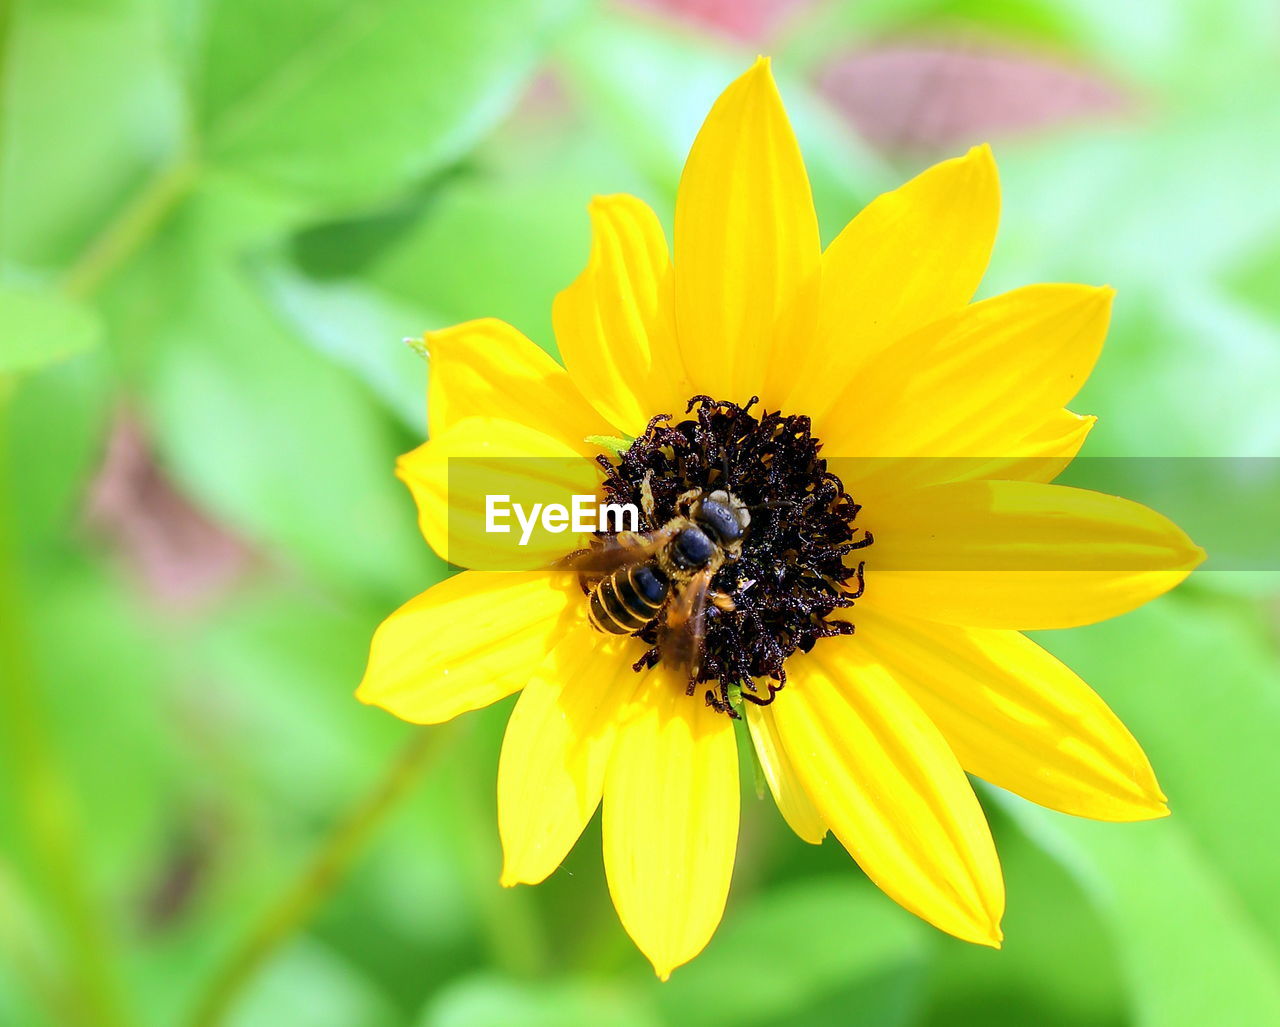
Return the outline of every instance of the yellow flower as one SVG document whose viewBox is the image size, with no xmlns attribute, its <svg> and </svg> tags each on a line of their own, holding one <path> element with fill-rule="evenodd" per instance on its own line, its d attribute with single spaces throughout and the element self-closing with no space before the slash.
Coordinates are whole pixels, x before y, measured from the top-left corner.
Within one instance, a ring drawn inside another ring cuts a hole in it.
<svg viewBox="0 0 1280 1027">
<path fill-rule="evenodd" d="M 1086 624 L 1127 611 L 1177 585 L 1204 555 L 1173 523 L 1122 499 L 1048 483 L 1077 453 L 1093 421 L 1065 410 L 1097 359 L 1109 317 L 1111 290 L 1072 284 L 1034 285 L 970 304 L 992 249 L 999 202 L 995 165 L 986 146 L 935 166 L 866 208 L 822 251 L 804 164 L 764 59 L 721 95 L 696 139 L 678 187 L 673 256 L 653 211 L 630 195 L 592 201 L 593 248 L 585 272 L 555 301 L 554 322 L 563 368 L 508 324 L 484 319 L 430 334 L 430 441 L 400 460 L 430 545 L 465 566 L 487 566 L 481 496 L 455 469 L 478 456 L 509 491 L 598 492 L 600 437 L 636 438 L 627 462 L 611 454 L 613 495 L 638 494 L 643 471 L 655 492 L 711 483 L 733 451 L 727 486 L 757 506 L 738 563 L 714 579 L 736 608 L 710 613 L 697 695 L 691 697 L 651 623 L 641 637 L 593 631 L 584 592 L 546 571 L 464 571 L 413 599 L 379 627 L 359 697 L 413 723 L 436 724 L 523 690 L 509 722 L 497 774 L 504 885 L 539 882 L 556 869 L 600 804 L 607 883 L 624 927 L 663 978 L 704 948 L 722 917 L 736 851 L 740 796 L 735 727 L 740 710 L 781 815 L 803 840 L 818 844 L 830 830 L 889 897 L 941 929 L 965 940 L 998 947 L 1005 894 L 994 845 L 966 771 L 1052 809 L 1101 820 L 1132 821 L 1168 814 L 1145 754 L 1104 702 L 1067 668 L 1018 632 Z M 565 556 L 564 536 L 542 534 L 527 549 L 531 569 Z M 684 431 L 694 471 L 672 472 L 670 430 Z"/>
</svg>

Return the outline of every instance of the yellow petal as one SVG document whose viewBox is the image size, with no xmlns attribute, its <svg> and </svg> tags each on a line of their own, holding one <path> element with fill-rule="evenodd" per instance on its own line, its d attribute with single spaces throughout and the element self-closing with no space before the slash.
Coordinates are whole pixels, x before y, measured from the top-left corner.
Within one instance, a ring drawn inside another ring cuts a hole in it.
<svg viewBox="0 0 1280 1027">
<path fill-rule="evenodd" d="M 570 374 L 602 417 L 629 436 L 638 436 L 656 413 L 680 414 L 693 391 L 688 382 L 675 338 L 672 305 L 672 274 L 665 236 L 657 218 L 645 203 L 629 195 L 596 197 L 589 206 L 594 238 L 588 266 L 573 284 L 558 296 L 553 307 L 555 329 L 561 355 Z"/>
<path fill-rule="evenodd" d="M 466 418 L 399 459 L 396 473 L 410 488 L 418 507 L 420 527 L 429 544 L 441 557 L 457 565 L 493 571 L 547 567 L 579 545 L 576 534 L 534 527 L 522 545 L 523 531 L 514 513 L 494 518 L 494 526 L 510 530 L 488 531 L 490 499 L 514 510 L 515 503 L 528 513 L 548 504 L 571 506 L 574 495 L 595 496 L 600 481 L 597 467 L 566 442 L 510 421 L 487 418 Z"/>
<path fill-rule="evenodd" d="M 966 771 L 1039 804 L 1076 816 L 1112 821 L 1134 821 L 1164 816 L 1169 813 L 1149 762 L 1135 739 L 1096 693 L 1062 663 L 1019 632 L 964 628 L 882 616 L 859 606 L 857 638 L 870 657 L 882 663 L 939 728 Z"/>
<path fill-rule="evenodd" d="M 1048 284 L 1024 287 L 981 302 L 931 324 L 885 349 L 849 386 L 820 424 L 820 435 L 830 455 L 845 457 L 1020 457 L 1017 447 L 1028 437 L 1044 432 L 1046 421 L 1056 419 L 1087 378 L 1099 354 L 1109 319 L 1113 290 L 1079 285 Z"/>
<path fill-rule="evenodd" d="M 595 412 L 560 365 L 515 328 L 499 320 L 486 317 L 424 335 L 430 358 L 428 409 L 430 436 L 437 437 L 466 417 L 499 418 L 515 422 L 563 441 L 589 456 L 595 451 L 583 441 L 589 435 L 607 433 L 607 423 Z"/>
<path fill-rule="evenodd" d="M 1076 457 L 1097 420 L 1095 416 L 1080 416 L 1064 408 L 1052 412 L 1046 420 L 1009 448 L 1003 460 L 998 460 L 994 466 L 987 464 L 968 476 L 972 478 L 994 478 L 1046 482 L 1054 480 Z"/>
<path fill-rule="evenodd" d="M 1086 490 L 1032 482 L 979 481 L 941 485 L 882 500 L 862 513 L 876 541 L 867 551 L 866 592 L 861 603 L 884 611 L 966 626 L 1029 629 L 1078 626 L 1121 614 L 1176 586 L 1205 555 L 1172 521 L 1138 503 Z"/>
<path fill-rule="evenodd" d="M 486 706 L 520 689 L 564 630 L 566 611 L 580 608 L 581 598 L 545 573 L 488 573 L 467 571 L 443 581 L 402 606 L 379 626 L 373 638 L 368 666 L 356 696 L 361 702 L 381 706 L 403 720 L 424 724 L 442 723 L 461 713 Z"/>
<path fill-rule="evenodd" d="M 680 347 L 695 391 L 738 402 L 763 393 L 771 348 L 776 344 L 785 349 L 809 329 L 819 276 L 820 242 L 810 189 L 802 158 L 775 85 L 767 59 L 762 58 L 717 99 L 693 145 L 679 185 L 675 219 L 676 310 Z"/>
<path fill-rule="evenodd" d="M 674 968 L 693 958 L 706 945 L 722 917 L 732 874 L 739 824 L 739 794 L 736 745 L 732 720 L 707 708 L 700 697 L 686 697 L 683 685 L 661 668 L 647 675 L 628 712 L 616 742 L 606 778 L 602 822 L 605 867 L 611 895 L 624 928 L 664 981 Z"/>
<path fill-rule="evenodd" d="M 774 371 L 791 379 L 793 388 L 783 397 L 782 408 L 818 417 L 830 407 L 841 384 L 856 379 L 859 369 L 897 339 L 964 306 L 970 300 L 986 270 L 998 223 L 1000 199 L 996 167 L 988 146 L 973 147 L 966 155 L 936 164 L 897 189 L 878 197 L 851 221 L 823 254 L 821 303 L 817 329 L 808 339 L 800 338 L 789 352 L 776 353 Z"/>
<path fill-rule="evenodd" d="M 772 707 L 745 703 L 746 721 L 765 777 L 780 812 L 791 829 L 803 840 L 812 844 L 820 844 L 827 834 L 827 826 L 803 787 L 792 762 L 778 736 Z"/>
<path fill-rule="evenodd" d="M 985 817 L 955 756 L 937 729 L 887 672 L 860 651 L 855 638 L 818 646 L 812 654 L 794 657 L 789 665 L 789 684 L 774 704 L 779 733 L 822 817 L 870 878 L 896 902 L 943 930 L 965 940 L 998 947 L 1004 894 L 1001 872 Z"/>
<path fill-rule="evenodd" d="M 828 466 L 865 507 L 873 507 L 908 491 L 951 482 L 992 479 L 1050 482 L 1066 468 L 1080 451 L 1097 418 L 1078 415 L 1064 408 L 1054 411 L 1028 435 L 1005 447 L 1001 456 L 914 456 L 867 458 L 827 457 Z"/>
<path fill-rule="evenodd" d="M 554 871 L 572 847 L 598 805 L 620 715 L 642 679 L 630 666 L 644 650 L 631 638 L 606 637 L 591 629 L 583 618 L 569 628 L 526 685 L 508 723 L 498 770 L 498 819 L 504 854 L 503 884 L 538 883 Z"/>
</svg>

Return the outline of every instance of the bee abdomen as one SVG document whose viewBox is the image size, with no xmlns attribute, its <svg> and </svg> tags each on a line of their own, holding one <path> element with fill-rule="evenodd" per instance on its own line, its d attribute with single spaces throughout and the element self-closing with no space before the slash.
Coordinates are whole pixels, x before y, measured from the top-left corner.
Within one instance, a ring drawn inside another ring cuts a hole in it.
<svg viewBox="0 0 1280 1027">
<path fill-rule="evenodd" d="M 644 628 L 658 613 L 669 592 L 669 583 L 664 575 L 651 565 L 620 569 L 609 577 L 601 581 L 592 593 L 588 608 L 590 623 L 599 631 L 616 634 L 633 634 Z"/>
</svg>

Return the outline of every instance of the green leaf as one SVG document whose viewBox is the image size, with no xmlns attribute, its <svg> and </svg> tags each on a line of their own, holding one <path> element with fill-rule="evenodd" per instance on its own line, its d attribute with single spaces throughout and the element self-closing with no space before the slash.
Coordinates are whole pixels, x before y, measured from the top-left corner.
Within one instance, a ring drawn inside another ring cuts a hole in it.
<svg viewBox="0 0 1280 1027">
<path fill-rule="evenodd" d="M 0 145 L 0 253 L 5 261 L 32 268 L 58 267 L 85 244 L 157 162 L 176 150 L 182 131 L 181 96 L 164 27 L 168 0 L 39 0 L 4 4 L 11 22 L 7 52 L 0 54 L 0 107 L 3 111 L 3 141 Z"/>
<path fill-rule="evenodd" d="M 172 731 L 171 710 L 164 701 L 165 678 L 163 657 L 156 643 L 156 631 L 125 585 L 82 559 L 64 554 L 61 560 L 41 563 L 39 574 L 29 574 L 27 608 L 38 702 L 74 798 L 73 819 L 93 828 L 77 832 L 84 846 L 81 859 L 92 870 L 91 885 L 110 898 L 109 917 L 128 916 L 127 903 L 139 894 L 154 866 L 151 858 L 184 825 L 176 796 L 190 780 L 183 774 L 186 753 Z M 12 845 L 8 829 L 18 807 L 8 801 L 0 811 L 0 834 L 4 834 L 6 851 L 17 854 L 31 839 Z"/>
<path fill-rule="evenodd" d="M 1112 329 L 1097 368 L 1071 407 L 1101 418 L 1085 449 L 1085 456 L 1225 456 L 1270 455 L 1280 434 L 1280 409 L 1271 399 L 1280 384 L 1280 326 L 1268 311 L 1238 300 L 1214 281 L 1225 272 L 1239 269 L 1242 257 L 1271 245 L 1280 227 L 1280 201 L 1267 184 L 1280 160 L 1280 126 L 1274 111 L 1240 101 L 1236 108 L 1182 114 L 1144 133 L 1096 131 L 1059 136 L 1049 141 L 998 147 L 1003 191 L 1002 225 L 984 295 L 1037 280 L 1108 283 L 1118 288 Z"/>
<path fill-rule="evenodd" d="M 19 873 L 6 854 L 0 854 L 0 1023 L 37 1024 L 47 1022 L 32 1004 L 37 998 L 43 999 L 48 1015 L 61 1008 L 51 965 L 52 943 L 48 927 L 23 885 Z"/>
<path fill-rule="evenodd" d="M 426 366 L 412 344 L 429 327 L 441 323 L 439 318 L 379 289 L 354 281 L 318 282 L 279 262 L 264 266 L 261 277 L 268 294 L 302 339 L 361 379 L 414 434 L 426 437 Z"/>
<path fill-rule="evenodd" d="M 757 897 L 750 905 L 729 916 L 703 954 L 675 973 L 667 984 L 653 987 L 666 1022 L 712 1027 L 717 1025 L 810 1024 L 865 1024 L 880 1027 L 911 1022 L 916 1010 L 929 930 L 851 872 L 782 885 Z"/>
<path fill-rule="evenodd" d="M 0 288 L 0 375 L 31 371 L 69 358 L 93 347 L 100 339 L 100 325 L 92 311 L 50 290 L 9 288 Z"/>
<path fill-rule="evenodd" d="M 1118 75 L 1176 95 L 1180 93 L 1197 99 L 1216 94 L 1226 97 L 1238 90 L 1252 91 L 1255 72 L 1275 65 L 1273 55 L 1278 25 L 1276 9 L 1268 0 L 1164 0 L 1140 5 L 1111 3 L 1106 0 L 1075 0 L 1069 7 L 1069 19 L 1083 49 L 1095 60 L 1106 63 Z"/>
<path fill-rule="evenodd" d="M 986 293 L 1038 280 L 1078 280 L 1115 285 L 1122 297 L 1137 285 L 1174 296 L 1189 284 L 1205 289 L 1209 277 L 1236 266 L 1242 256 L 1270 243 L 1280 225 L 1280 198 L 1270 186 L 1280 154 L 1280 109 L 1251 96 L 1272 96 L 1280 80 L 1272 73 L 1260 76 L 1249 93 L 1231 96 L 1220 103 L 1179 107 L 1140 133 L 1104 126 L 1000 143 L 996 148 L 1002 183 L 1001 231 L 984 289 Z M 1095 227 L 1093 231 L 1080 232 L 1081 223 Z"/>
<path fill-rule="evenodd" d="M 299 0 L 286 4 L 228 0 L 214 5 L 197 59 L 195 111 L 210 159 L 323 202 L 354 206 L 388 194 L 464 153 L 502 117 L 519 96 L 549 42 L 582 5 L 582 0 L 555 0 L 545 3 L 476 0 L 462 5 L 414 0 L 372 0 L 355 4 L 337 0 Z"/>
<path fill-rule="evenodd" d="M 369 1027 L 390 1027 L 400 1022 L 387 998 L 353 966 L 324 946 L 304 938 L 286 949 L 279 958 L 271 961 L 237 1004 L 227 1021 L 230 1027 L 276 1027 L 281 1021 L 281 1009 L 290 1009 L 289 1018 L 310 1027 L 348 1027 L 354 1023 Z"/>
<path fill-rule="evenodd" d="M 551 315 L 553 298 L 585 267 L 590 247 L 588 204 L 593 194 L 633 190 L 637 175 L 595 136 L 566 138 L 556 135 L 538 140 L 514 139 L 508 142 L 513 155 L 512 167 L 483 166 L 439 193 L 418 222 L 365 269 L 365 280 L 412 306 L 437 313 L 444 321 L 427 327 L 487 316 L 503 318 L 553 353 Z M 340 239 L 332 237 L 326 245 L 336 246 Z"/>
<path fill-rule="evenodd" d="M 1267 813 L 1280 791 L 1280 767 L 1275 758 L 1275 739 L 1280 736 L 1280 708 L 1274 699 L 1280 682 L 1274 650 L 1230 605 L 1178 596 L 1106 623 L 1042 639 L 1096 687 L 1142 742 L 1170 799 L 1171 818 L 1133 825 L 1098 824 L 1065 817 L 1010 798 L 1005 806 L 1026 831 L 1069 870 L 1102 912 L 1112 934 L 1140 1022 L 1172 1027 L 1184 1024 L 1280 1022 L 1280 896 L 1275 887 L 1275 854 L 1280 848 L 1280 828 Z"/>
<path fill-rule="evenodd" d="M 280 216 L 276 205 L 251 188 L 227 182 L 211 184 L 194 196 L 148 256 L 129 289 L 166 297 L 155 321 L 140 331 L 151 344 L 138 357 L 145 407 L 159 452 L 186 492 L 245 536 L 345 588 L 364 587 L 389 597 L 407 598 L 431 572 L 433 558 L 415 528 L 412 501 L 393 475 L 395 457 L 414 443 L 384 416 L 358 381 L 299 341 L 274 315 L 246 268 L 233 260 L 258 222 Z"/>
<path fill-rule="evenodd" d="M 203 669 L 203 674 L 224 693 L 239 716 L 228 728 L 245 748 L 239 762 L 254 775 L 254 802 L 274 803 L 324 819 L 332 815 L 330 796 L 344 794 L 370 773 L 371 758 L 377 764 L 389 759 L 401 736 L 403 724 L 380 712 L 368 711 L 353 697 L 367 658 L 369 640 L 378 623 L 391 610 L 379 604 L 358 605 L 349 599 L 340 605 L 318 598 L 313 590 L 281 582 L 266 582 L 240 592 L 215 620 L 182 643 Z M 300 762 L 312 767 L 304 779 L 295 772 Z M 434 582 L 423 580 L 423 590 Z"/>
<path fill-rule="evenodd" d="M 1267 0 L 1154 0 L 1140 5 L 1111 3 L 1104 0 L 945 0 L 868 0 L 859 4 L 831 5 L 815 29 L 845 47 L 850 35 L 900 36 L 936 33 L 940 27 L 954 34 L 1013 37 L 1012 44 L 1067 52 L 1080 63 L 1101 67 L 1115 81 L 1136 83 L 1143 90 L 1203 99 L 1212 95 L 1227 95 L 1233 90 L 1247 90 L 1256 73 L 1272 64 L 1278 25 L 1275 7 Z"/>
<path fill-rule="evenodd" d="M 500 1023 L 506 1027 L 593 1027 L 603 1023 L 620 1027 L 655 1027 L 662 1022 L 631 992 L 612 985 L 579 980 L 530 982 L 518 982 L 491 975 L 477 975 L 459 980 L 443 991 L 431 1002 L 418 1022 L 420 1027 L 491 1027 Z"/>
<path fill-rule="evenodd" d="M 1272 946 L 1219 878 L 1219 869 L 1175 821 L 1122 826 L 1074 820 L 1010 799 L 1009 810 L 1031 836 L 1070 871 L 1108 921 L 1139 1023 L 1171 1027 L 1195 1027 L 1208 1023 L 1280 1023 L 1280 972 Z"/>
<path fill-rule="evenodd" d="M 100 348 L 84 359 L 65 362 L 26 377 L 8 402 L 9 468 L 13 514 L 23 549 L 31 556 L 65 547 L 68 525 L 79 523 L 94 472 L 103 459 L 104 439 L 113 413 L 115 385 L 104 349 Z"/>
<path fill-rule="evenodd" d="M 930 17 L 950 21 L 956 20 L 972 22 L 1005 35 L 1034 40 L 1042 46 L 1049 44 L 1061 47 L 1074 41 L 1078 33 L 1076 12 L 1050 0 L 935 0 L 931 5 Z"/>
<path fill-rule="evenodd" d="M 1116 964 L 1116 954 L 1102 917 L 1092 906 L 1076 881 L 1010 822 L 998 805 L 987 803 L 987 811 L 996 841 L 1007 894 L 1003 947 L 996 950 L 939 937 L 930 971 L 931 983 L 927 1014 L 920 1021 L 932 1027 L 967 1027 L 978 1022 L 987 1027 L 1061 1027 L 1126 1023 L 1126 997 Z"/>
<path fill-rule="evenodd" d="M 751 65 L 752 55 L 655 25 L 651 20 L 627 17 L 612 12 L 587 20 L 565 39 L 561 61 L 579 100 L 660 189 L 672 198 L 684 160 L 700 125 L 717 96 Z M 787 78 L 787 67 L 776 65 L 780 91 L 803 151 L 825 239 L 831 238 L 867 201 L 892 184 L 886 167 L 804 83 Z"/>
</svg>

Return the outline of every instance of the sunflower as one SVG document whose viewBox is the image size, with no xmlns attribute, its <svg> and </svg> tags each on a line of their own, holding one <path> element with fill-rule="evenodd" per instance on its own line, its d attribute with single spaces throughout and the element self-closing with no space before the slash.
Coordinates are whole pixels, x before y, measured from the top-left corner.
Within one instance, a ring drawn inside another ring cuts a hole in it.
<svg viewBox="0 0 1280 1027">
<path fill-rule="evenodd" d="M 1110 314 L 1109 288 L 1041 283 L 971 303 L 993 247 L 999 200 L 995 163 L 985 145 L 937 165 L 871 203 L 823 250 L 803 162 L 765 58 L 719 96 L 694 142 L 678 188 L 672 254 L 654 212 L 630 195 L 599 196 L 589 205 L 594 243 L 586 269 L 554 302 L 554 325 L 563 367 L 508 324 L 486 318 L 430 334 L 429 441 L 399 461 L 430 545 L 465 570 L 410 601 L 378 627 L 358 697 L 415 724 L 436 724 L 520 692 L 502 744 L 497 786 L 504 885 L 540 882 L 555 870 L 600 805 L 606 880 L 623 926 L 663 979 L 707 945 L 724 912 L 737 845 L 740 806 L 738 728 L 746 732 L 781 815 L 802 840 L 818 845 L 830 830 L 881 890 L 918 916 L 960 939 L 999 947 L 1004 883 L 989 829 L 966 772 L 1063 813 L 1115 822 L 1163 817 L 1168 811 L 1149 762 L 1132 736 L 1089 686 L 1020 631 L 1081 625 L 1120 614 L 1176 586 L 1204 556 L 1179 528 L 1155 512 L 1119 498 L 1050 483 L 1078 452 L 1094 420 L 1065 409 L 1098 357 Z M 569 549 L 564 535 L 534 532 L 521 570 L 494 570 L 482 491 L 594 495 L 648 502 L 654 524 L 689 512 L 688 497 L 721 492 L 750 517 L 739 558 L 716 569 L 695 678 L 668 656 L 659 616 L 633 633 L 599 632 L 591 624 L 592 587 L 544 570 Z"/>
</svg>

